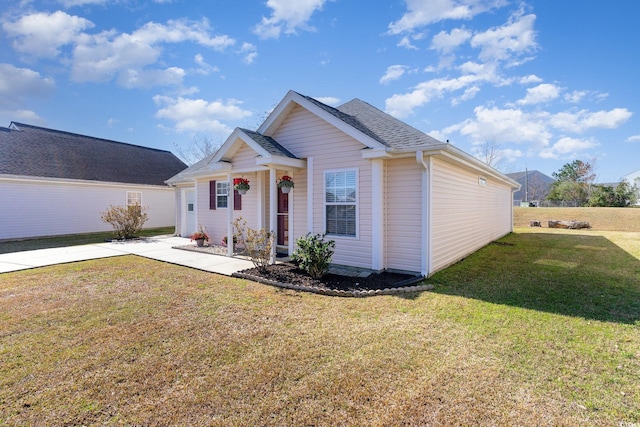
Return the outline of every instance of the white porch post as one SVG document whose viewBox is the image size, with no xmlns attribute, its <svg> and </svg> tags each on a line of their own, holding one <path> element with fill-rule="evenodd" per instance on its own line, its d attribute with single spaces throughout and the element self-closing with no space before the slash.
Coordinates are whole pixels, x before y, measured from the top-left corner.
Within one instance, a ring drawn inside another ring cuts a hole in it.
<svg viewBox="0 0 640 427">
<path fill-rule="evenodd" d="M 372 255 L 371 268 L 375 271 L 379 271 L 385 269 L 384 260 L 385 253 L 384 242 L 384 161 L 381 159 L 373 159 L 372 162 Z"/>
<path fill-rule="evenodd" d="M 232 224 L 233 218 L 233 209 L 235 200 L 235 196 L 233 187 L 233 183 L 231 177 L 231 173 L 227 173 L 228 188 L 227 209 L 227 248 L 228 256 L 231 257 L 233 256 L 233 251 L 234 247 L 233 240 L 233 228 Z"/>
<path fill-rule="evenodd" d="M 258 171 L 256 180 L 257 202 L 257 229 L 261 229 L 264 228 L 265 215 L 264 208 L 265 203 L 264 184 L 264 174 L 262 171 Z"/>
<path fill-rule="evenodd" d="M 294 248 L 294 210 L 294 195 L 295 191 L 291 190 L 288 197 L 288 256 L 292 255 Z M 288 176 L 289 174 L 295 182 L 295 177 L 293 172 L 288 172 Z"/>
<path fill-rule="evenodd" d="M 314 229 L 313 225 L 314 221 L 313 220 L 314 216 L 313 207 L 314 187 L 313 176 L 313 157 L 307 157 L 307 186 L 306 190 L 307 200 L 307 232 L 312 233 Z"/>
<path fill-rule="evenodd" d="M 269 168 L 270 201 L 270 207 L 269 232 L 276 232 L 277 228 L 277 195 L 276 174 L 276 170 L 274 167 Z M 274 264 L 276 257 L 276 244 L 275 240 L 272 245 L 271 256 L 271 263 Z"/>
</svg>

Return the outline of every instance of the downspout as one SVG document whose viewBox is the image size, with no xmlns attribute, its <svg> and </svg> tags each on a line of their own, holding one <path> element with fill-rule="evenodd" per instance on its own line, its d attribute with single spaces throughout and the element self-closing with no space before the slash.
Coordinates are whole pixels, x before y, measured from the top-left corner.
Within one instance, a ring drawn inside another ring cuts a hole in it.
<svg viewBox="0 0 640 427">
<path fill-rule="evenodd" d="M 418 165 L 422 166 L 421 181 L 421 262 L 421 276 L 428 277 L 431 263 L 431 208 L 430 197 L 431 193 L 430 189 L 431 181 L 430 176 L 431 170 L 430 166 L 431 158 L 429 158 L 429 163 L 425 162 L 422 149 L 415 152 Z"/>
</svg>

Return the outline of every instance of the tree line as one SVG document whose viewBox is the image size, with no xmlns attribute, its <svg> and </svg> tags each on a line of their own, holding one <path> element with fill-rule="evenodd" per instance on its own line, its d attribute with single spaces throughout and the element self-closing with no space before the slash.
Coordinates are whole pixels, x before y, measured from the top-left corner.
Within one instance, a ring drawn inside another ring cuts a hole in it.
<svg viewBox="0 0 640 427">
<path fill-rule="evenodd" d="M 546 200 L 559 201 L 576 201 L 578 206 L 599 207 L 626 207 L 635 204 L 638 199 L 638 186 L 625 180 L 615 184 L 595 184 L 596 175 L 593 162 L 584 162 L 580 160 L 575 160 L 566 164 L 552 174 L 556 181 L 550 185 L 550 190 Z"/>
</svg>

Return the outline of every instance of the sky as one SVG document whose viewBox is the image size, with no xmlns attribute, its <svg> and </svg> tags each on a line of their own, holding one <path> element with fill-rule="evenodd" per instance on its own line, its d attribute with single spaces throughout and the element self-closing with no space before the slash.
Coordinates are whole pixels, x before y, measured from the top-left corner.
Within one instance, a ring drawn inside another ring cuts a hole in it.
<svg viewBox="0 0 640 427">
<path fill-rule="evenodd" d="M 237 126 L 255 130 L 290 89 L 334 106 L 359 98 L 430 135 L 481 158 L 489 147 L 499 154 L 498 169 L 506 173 L 535 169 L 549 175 L 577 158 L 595 164 L 598 182 L 613 182 L 640 168 L 640 25 L 640 2 L 633 0 L 606 2 L 599 0 L 386 0 L 0 0 L 0 127 L 14 121 L 187 154 L 203 138 L 219 145 Z"/>
</svg>

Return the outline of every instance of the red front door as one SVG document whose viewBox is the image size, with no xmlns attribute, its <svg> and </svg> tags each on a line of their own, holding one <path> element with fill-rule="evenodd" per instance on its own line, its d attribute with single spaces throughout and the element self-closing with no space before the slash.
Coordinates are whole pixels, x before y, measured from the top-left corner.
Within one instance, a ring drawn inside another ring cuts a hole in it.
<svg viewBox="0 0 640 427">
<path fill-rule="evenodd" d="M 277 192 L 278 196 L 278 200 L 277 205 L 278 205 L 277 216 L 277 245 L 282 246 L 288 246 L 288 232 L 289 228 L 288 213 L 288 194 L 284 194 L 279 188 Z"/>
</svg>

